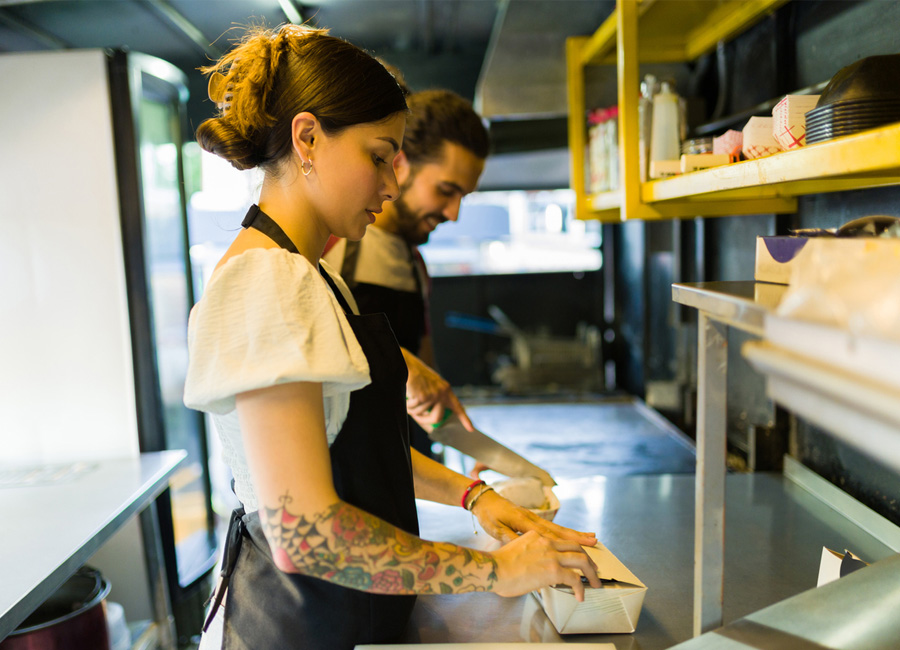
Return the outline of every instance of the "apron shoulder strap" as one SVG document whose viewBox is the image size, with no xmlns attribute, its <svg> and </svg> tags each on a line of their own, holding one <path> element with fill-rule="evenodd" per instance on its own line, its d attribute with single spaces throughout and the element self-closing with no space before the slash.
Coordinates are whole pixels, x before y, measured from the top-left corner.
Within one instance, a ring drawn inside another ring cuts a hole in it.
<svg viewBox="0 0 900 650">
<path fill-rule="evenodd" d="M 243 228 L 253 228 L 263 233 L 283 248 L 293 253 L 299 254 L 299 251 L 291 240 L 277 223 L 255 204 L 251 206 L 241 224 Z"/>
<path fill-rule="evenodd" d="M 342 292 L 328 272 L 319 264 L 319 271 L 322 276 L 331 289 L 345 313 L 347 315 L 352 315 L 353 311 L 346 300 Z"/>
<path fill-rule="evenodd" d="M 298 249 L 284 231 L 273 219 L 254 204 L 249 210 L 241 224 L 243 228 L 253 228 L 261 232 L 285 249 L 296 254 L 300 254 Z M 340 290 L 329 274 L 319 265 L 319 271 L 331 289 L 346 314 L 352 314 L 353 312 Z"/>
</svg>

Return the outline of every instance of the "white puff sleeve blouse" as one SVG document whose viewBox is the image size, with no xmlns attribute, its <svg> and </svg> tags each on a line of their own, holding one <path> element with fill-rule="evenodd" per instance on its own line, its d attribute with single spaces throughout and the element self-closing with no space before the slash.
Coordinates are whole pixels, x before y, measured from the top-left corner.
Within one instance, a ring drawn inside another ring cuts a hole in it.
<svg viewBox="0 0 900 650">
<path fill-rule="evenodd" d="M 296 381 L 321 382 L 323 387 L 327 442 L 332 444 L 348 414 L 350 393 L 370 383 L 368 364 L 338 301 L 316 268 L 305 257 L 277 248 L 254 248 L 229 259 L 213 276 L 202 297 L 191 311 L 188 328 L 189 362 L 183 402 L 190 408 L 211 413 L 223 446 L 223 457 L 235 477 L 235 492 L 247 512 L 256 511 L 258 505 L 250 477 L 235 405 L 235 397 L 238 393 Z M 343 290 L 343 281 L 323 263 L 323 267 Z"/>
</svg>

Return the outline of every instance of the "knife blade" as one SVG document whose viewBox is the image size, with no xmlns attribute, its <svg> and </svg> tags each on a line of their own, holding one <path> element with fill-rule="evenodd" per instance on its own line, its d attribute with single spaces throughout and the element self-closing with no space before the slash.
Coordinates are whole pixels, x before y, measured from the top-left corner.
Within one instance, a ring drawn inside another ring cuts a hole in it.
<svg viewBox="0 0 900 650">
<path fill-rule="evenodd" d="M 510 477 L 536 477 L 545 485 L 552 487 L 557 484 L 549 473 L 488 436 L 479 430 L 469 431 L 463 426 L 456 414 L 452 413 L 441 425 L 434 428 L 428 435 L 432 440 L 449 446 L 483 463 L 493 470 Z"/>
</svg>

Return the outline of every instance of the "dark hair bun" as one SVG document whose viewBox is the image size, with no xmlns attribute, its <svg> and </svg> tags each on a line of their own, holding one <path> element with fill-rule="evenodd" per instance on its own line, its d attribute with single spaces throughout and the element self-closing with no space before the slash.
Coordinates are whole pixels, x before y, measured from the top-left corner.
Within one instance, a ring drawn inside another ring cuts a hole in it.
<svg viewBox="0 0 900 650">
<path fill-rule="evenodd" d="M 394 77 L 373 57 L 350 43 L 328 35 L 326 30 L 294 25 L 284 25 L 276 29 L 250 28 L 237 46 L 212 65 L 200 69 L 211 76 L 210 97 L 219 106 L 220 116 L 202 122 L 195 135 L 201 147 L 227 160 L 239 170 L 258 166 L 270 171 L 292 151 L 291 123 L 295 115 L 304 112 L 313 114 L 327 133 L 335 133 L 352 125 L 378 121 L 407 108 L 404 94 Z"/>
<path fill-rule="evenodd" d="M 203 149 L 228 161 L 236 168 L 240 170 L 252 169 L 264 161 L 258 153 L 258 146 L 243 136 L 227 118 L 223 117 L 207 119 L 198 128 L 196 134 L 197 141 Z"/>
</svg>

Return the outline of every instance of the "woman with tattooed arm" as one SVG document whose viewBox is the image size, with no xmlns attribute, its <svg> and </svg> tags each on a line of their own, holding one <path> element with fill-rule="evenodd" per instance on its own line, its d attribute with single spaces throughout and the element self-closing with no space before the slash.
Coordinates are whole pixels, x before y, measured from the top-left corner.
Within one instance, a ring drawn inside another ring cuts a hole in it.
<svg viewBox="0 0 900 650">
<path fill-rule="evenodd" d="M 579 545 L 594 545 L 595 536 L 554 525 L 509 502 L 483 486 L 409 449 L 405 403 L 407 368 L 384 314 L 359 315 L 345 283 L 319 259 L 330 235 L 360 240 L 385 201 L 395 200 L 399 192 L 391 163 L 404 138 L 406 102 L 395 80 L 372 56 L 322 31 L 288 25 L 275 30 L 251 30 L 234 50 L 209 67 L 211 96 L 221 113 L 198 127 L 198 143 L 240 169 L 259 167 L 265 172 L 258 206 L 251 206 L 238 235 L 219 263 L 190 317 L 186 405 L 212 414 L 242 507 L 232 515 L 219 583 L 205 627 L 201 648 L 350 650 L 357 644 L 390 642 L 402 634 L 417 594 L 490 592 L 513 597 L 550 584 L 568 584 L 580 600 L 584 591 L 578 569 L 597 587 L 596 569 Z M 470 508 L 485 530 L 505 544 L 491 553 L 419 539 L 415 497 Z"/>
</svg>

